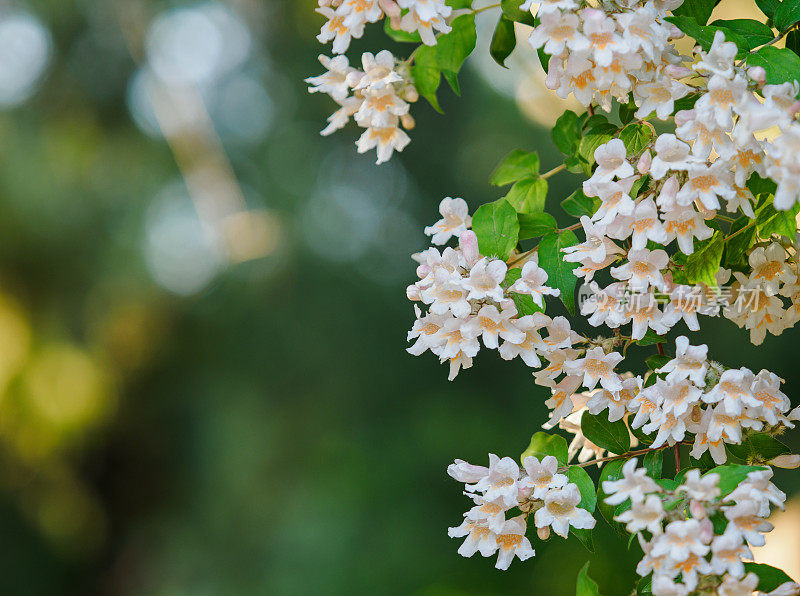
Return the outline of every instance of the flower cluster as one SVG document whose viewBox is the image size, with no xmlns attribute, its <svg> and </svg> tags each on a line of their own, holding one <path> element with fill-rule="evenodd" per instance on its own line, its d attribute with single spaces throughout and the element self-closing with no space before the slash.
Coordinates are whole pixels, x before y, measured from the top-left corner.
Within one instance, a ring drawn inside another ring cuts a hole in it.
<svg viewBox="0 0 800 596">
<path fill-rule="evenodd" d="M 435 31 L 447 34 L 451 30 L 446 20 L 452 14 L 452 8 L 446 4 L 444 0 L 319 0 L 319 7 L 316 11 L 327 19 L 317 39 L 323 44 L 332 41 L 333 54 L 341 54 L 346 52 L 353 38 L 360 39 L 367 23 L 376 23 L 385 17 L 389 19 L 393 28 L 411 33 L 417 32 L 425 45 L 436 45 Z"/>
<path fill-rule="evenodd" d="M 772 505 L 783 508 L 785 495 L 770 482 L 773 473 L 769 468 L 752 470 L 728 495 L 721 492 L 719 473 L 711 472 L 701 476 L 699 470 L 693 469 L 685 473 L 680 484 L 658 483 L 649 476 L 644 468 L 636 468 L 636 458 L 626 461 L 620 479 L 603 481 L 602 489 L 608 496 L 605 502 L 618 508 L 614 519 L 625 526 L 628 532 L 636 534 L 644 553 L 636 572 L 644 577 L 652 573 L 652 593 L 656 596 L 685 596 L 696 591 L 724 595 L 751 594 L 756 590 L 758 579 L 755 574 L 747 573 L 744 561 L 753 559 L 749 546 L 762 546 L 765 542 L 763 533 L 771 531 L 772 525 L 766 521 Z M 788 581 L 773 594 L 797 594 L 800 586 Z"/>
<path fill-rule="evenodd" d="M 564 99 L 571 93 L 585 106 L 595 102 L 608 111 L 614 98 L 626 105 L 631 92 L 639 109 L 636 116 L 645 117 L 655 110 L 663 120 L 672 112 L 674 101 L 687 95 L 692 89 L 676 79 L 688 73 L 670 40 L 684 36 L 677 28 L 664 20 L 668 11 L 680 6 L 681 0 L 651 1 L 637 7 L 620 10 L 616 4 L 604 3 L 603 7 L 579 7 L 579 3 L 572 0 L 548 0 L 541 3 L 538 13 L 540 21 L 530 35 L 529 42 L 536 49 L 542 48 L 550 57 L 546 85 Z"/>
<path fill-rule="evenodd" d="M 306 79 L 310 92 L 322 92 L 328 94 L 340 107 L 328 119 L 329 124 L 320 134 L 327 135 L 344 127 L 352 117 L 359 126 L 366 129 L 356 143 L 359 154 L 376 148 L 379 164 L 389 160 L 394 151 L 402 151 L 411 140 L 403 129 L 411 130 L 415 123 L 409 113 L 410 105 L 420 97 L 409 76 L 406 64 L 395 60 L 391 52 L 384 50 L 375 55 L 368 52 L 362 55 L 362 70 L 350 66 L 346 56 L 329 57 L 322 55 L 318 58 L 327 71 L 321 75 Z"/>
<path fill-rule="evenodd" d="M 448 467 L 448 475 L 465 484 L 465 495 L 473 500 L 474 506 L 464 514 L 462 525 L 448 529 L 449 536 L 456 538 L 467 537 L 457 551 L 463 556 L 469 557 L 478 552 L 485 557 L 498 553 L 496 568 L 506 570 L 516 555 L 521 561 L 532 557 L 535 553 L 526 534 L 528 519 L 532 513 L 539 538 L 543 540 L 548 539 L 551 530 L 563 538 L 568 536 L 570 527 L 578 529 L 592 529 L 596 521 L 588 511 L 578 506 L 582 498 L 577 485 L 568 481 L 567 476 L 559 472 L 558 463 L 554 456 L 546 456 L 540 459 L 530 456 L 524 458 L 522 470 L 512 458 L 489 454 L 489 468 L 457 460 Z M 506 514 L 515 507 L 520 514 L 507 519 Z"/>
<path fill-rule="evenodd" d="M 416 320 L 407 338 L 416 342 L 407 350 L 414 355 L 419 355 L 430 349 L 441 361 L 450 363 L 450 380 L 454 378 L 461 368 L 469 368 L 480 348 L 479 338 L 487 349 L 496 349 L 506 361 L 519 357 L 530 367 L 541 367 L 540 355 L 554 360 L 559 353 L 581 339 L 571 328 L 564 316 L 552 319 L 541 312 L 520 317 L 513 299 L 515 295 L 527 295 L 542 308 L 544 295 L 559 295 L 558 290 L 546 286 L 548 276 L 534 260 L 526 262 L 514 284 L 505 285 L 509 268 L 502 260 L 482 256 L 479 252 L 477 237 L 469 228 L 471 221 L 464 199 L 445 198 L 440 205 L 442 219 L 425 230 L 433 239 L 434 244 L 444 244 L 454 237 L 459 239 L 459 248 L 446 247 L 441 253 L 435 246 L 414 256 L 418 263 L 417 274 L 420 280 L 408 287 L 407 294 L 410 300 L 423 303 L 428 309 L 424 312 L 416 306 Z M 545 338 L 541 334 L 542 329 L 548 331 Z"/>
</svg>

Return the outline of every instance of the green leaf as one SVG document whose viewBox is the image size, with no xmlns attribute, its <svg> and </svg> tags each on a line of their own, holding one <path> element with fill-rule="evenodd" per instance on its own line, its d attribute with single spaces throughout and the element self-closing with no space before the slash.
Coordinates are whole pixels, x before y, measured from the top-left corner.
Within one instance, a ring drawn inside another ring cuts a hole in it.
<svg viewBox="0 0 800 596">
<path fill-rule="evenodd" d="M 773 18 L 774 25 L 780 32 L 784 32 L 796 23 L 800 21 L 800 4 L 795 0 L 783 0 L 778 7 Z"/>
<path fill-rule="evenodd" d="M 738 49 L 737 58 L 741 58 L 745 57 L 751 48 L 750 43 L 744 38 L 732 30 L 712 25 L 704 25 L 699 23 L 696 19 L 685 16 L 675 16 L 664 19 L 675 25 L 690 37 L 694 38 L 704 51 L 708 51 L 712 44 L 717 31 L 722 31 L 725 35 L 725 40 L 731 42 L 735 43 Z"/>
<path fill-rule="evenodd" d="M 763 467 L 746 465 L 732 464 L 727 464 L 713 468 L 703 475 L 705 476 L 711 473 L 717 473 L 720 477 L 719 485 L 720 493 L 720 498 L 727 496 L 746 478 L 749 473 L 756 471 L 763 470 Z"/>
<path fill-rule="evenodd" d="M 744 563 L 746 573 L 754 573 L 758 576 L 759 580 L 757 588 L 760 592 L 771 592 L 781 585 L 785 583 L 794 581 L 785 572 L 769 565 L 750 562 Z"/>
<path fill-rule="evenodd" d="M 514 292 L 507 293 L 514 302 L 520 316 L 531 315 L 537 312 L 545 311 L 535 303 L 531 295 Z M 509 289 L 521 276 L 521 267 L 515 267 L 508 270 L 505 278 L 501 285 L 505 291 Z"/>
<path fill-rule="evenodd" d="M 445 4 L 455 9 L 468 9 L 472 7 L 473 0 L 446 0 Z"/>
<path fill-rule="evenodd" d="M 518 213 L 518 218 L 520 226 L 519 239 L 523 240 L 531 238 L 540 237 L 550 232 L 557 230 L 557 224 L 552 215 L 544 212 L 534 212 L 532 213 Z"/>
<path fill-rule="evenodd" d="M 707 23 L 715 6 L 721 0 L 685 0 L 681 6 L 672 11 L 674 15 L 690 17 L 695 19 L 699 24 L 703 25 Z"/>
<path fill-rule="evenodd" d="M 774 206 L 771 200 L 756 211 L 756 227 L 758 231 L 758 235 L 763 238 L 767 238 L 772 234 L 779 234 L 793 238 L 797 229 L 796 217 L 800 209 L 800 204 L 795 203 L 791 209 L 787 211 L 777 211 Z"/>
<path fill-rule="evenodd" d="M 619 455 L 627 453 L 630 449 L 630 438 L 627 426 L 622 420 L 614 422 L 610 422 L 604 413 L 594 415 L 584 412 L 581 421 L 581 426 L 583 433 L 589 441 L 602 448 L 607 450 L 612 453 Z"/>
<path fill-rule="evenodd" d="M 577 244 L 577 238 L 572 231 L 565 231 L 560 234 L 555 232 L 545 235 L 540 242 L 538 250 L 539 260 L 539 265 L 548 275 L 548 285 L 560 290 L 560 296 L 568 311 L 574 315 L 575 309 L 575 290 L 577 279 L 573 272 L 579 264 L 566 262 L 563 259 L 562 249 Z"/>
<path fill-rule="evenodd" d="M 603 468 L 598 481 L 597 500 L 597 508 L 605 519 L 614 527 L 619 530 L 620 525 L 613 521 L 616 507 L 605 503 L 605 499 L 609 496 L 603 491 L 602 487 L 604 481 L 614 481 L 619 480 L 622 476 L 622 468 L 627 460 L 619 459 L 608 462 Z"/>
<path fill-rule="evenodd" d="M 490 54 L 495 61 L 501 66 L 506 68 L 505 61 L 511 54 L 516 46 L 516 42 L 515 27 L 513 21 L 509 20 L 505 16 L 501 16 L 498 22 L 493 35 L 490 47 Z"/>
<path fill-rule="evenodd" d="M 643 346 L 653 345 L 665 342 L 665 336 L 659 335 L 650 329 L 648 329 L 645 334 L 642 338 L 636 341 L 637 344 Z"/>
<path fill-rule="evenodd" d="M 726 240 L 725 261 L 726 266 L 729 267 L 740 262 L 744 256 L 746 251 L 752 246 L 755 240 L 756 232 L 756 227 L 752 225 L 746 229 L 743 229 L 753 221 L 746 216 L 742 216 L 733 222 L 731 227 L 729 236 L 741 230 L 745 230 Z"/>
<path fill-rule="evenodd" d="M 620 138 L 623 142 L 626 148 L 628 156 L 632 156 L 641 154 L 647 146 L 653 139 L 655 135 L 652 125 L 645 123 L 638 123 L 634 122 L 624 127 L 620 133 Z"/>
<path fill-rule="evenodd" d="M 684 269 L 689 284 L 703 283 L 710 287 L 717 287 L 715 275 L 719 271 L 724 247 L 724 242 L 723 235 L 719 232 L 715 232 L 712 238 L 701 247 L 696 243 L 694 253 L 688 256 L 686 262 Z"/>
<path fill-rule="evenodd" d="M 460 86 L 458 79 L 458 74 L 448 71 L 443 70 L 442 74 L 455 94 L 459 97 L 461 95 Z"/>
<path fill-rule="evenodd" d="M 747 62 L 749 66 L 760 66 L 764 68 L 766 72 L 766 82 L 769 84 L 779 84 L 796 80 L 800 80 L 800 57 L 790 49 L 786 48 L 777 48 L 773 46 L 766 46 L 748 55 Z"/>
<path fill-rule="evenodd" d="M 765 15 L 771 19 L 775 16 L 776 12 L 780 5 L 781 1 L 779 0 L 755 0 L 755 2 L 758 7 Z"/>
<path fill-rule="evenodd" d="M 425 97 L 434 109 L 440 113 L 443 113 L 438 101 L 436 94 L 440 84 L 441 78 L 441 71 L 438 65 L 436 53 L 436 46 L 421 46 L 417 51 L 411 71 L 415 86 L 421 96 Z"/>
<path fill-rule="evenodd" d="M 530 26 L 534 25 L 535 21 L 534 17 L 530 10 L 521 10 L 520 7 L 524 2 L 526 0 L 501 0 L 501 7 L 504 17 L 509 20 L 523 23 Z"/>
<path fill-rule="evenodd" d="M 800 55 L 800 30 L 794 29 L 788 33 L 785 39 L 785 47 L 791 50 L 796 54 Z"/>
<path fill-rule="evenodd" d="M 466 14 L 456 18 L 451 24 L 452 29 L 450 33 L 439 37 L 436 47 L 437 64 L 442 71 L 447 71 L 458 74 L 465 60 L 475 48 L 477 37 L 474 14 Z"/>
<path fill-rule="evenodd" d="M 595 164 L 594 153 L 599 146 L 604 144 L 613 139 L 619 129 L 614 125 L 609 123 L 607 124 L 601 124 L 587 131 L 581 139 L 579 147 L 579 155 L 591 165 Z"/>
<path fill-rule="evenodd" d="M 547 180 L 532 178 L 527 178 L 514 184 L 505 198 L 519 213 L 525 213 L 542 212 L 544 209 L 548 186 Z"/>
<path fill-rule="evenodd" d="M 646 468 L 648 476 L 656 480 L 661 478 L 663 466 L 663 461 L 664 455 L 663 451 L 651 451 L 644 455 L 642 462 L 643 466 Z"/>
<path fill-rule="evenodd" d="M 636 592 L 637 596 L 652 596 L 652 574 L 643 578 L 637 583 Z"/>
<path fill-rule="evenodd" d="M 745 437 L 740 445 L 727 445 L 730 452 L 738 458 L 749 463 L 765 463 L 781 455 L 791 453 L 791 449 L 786 445 L 777 439 L 765 433 L 755 433 Z"/>
<path fill-rule="evenodd" d="M 540 63 L 545 73 L 548 73 L 550 58 L 552 57 L 544 52 L 543 48 L 539 48 L 537 51 L 538 58 L 539 56 Z"/>
<path fill-rule="evenodd" d="M 514 183 L 527 178 L 537 178 L 539 174 L 539 168 L 540 164 L 537 152 L 529 152 L 517 149 L 505 156 L 492 173 L 489 180 L 490 184 L 497 186 L 502 186 Z"/>
<path fill-rule="evenodd" d="M 393 29 L 391 26 L 391 22 L 388 18 L 384 20 L 384 31 L 388 37 L 395 41 L 400 42 L 423 43 L 418 32 L 412 32 L 412 33 L 400 30 Z"/>
<path fill-rule="evenodd" d="M 598 584 L 590 578 L 588 574 L 589 563 L 588 560 L 580 571 L 577 578 L 576 591 L 576 596 L 600 596 Z"/>
<path fill-rule="evenodd" d="M 765 24 L 759 21 L 751 19 L 734 19 L 730 20 L 716 20 L 710 25 L 718 27 L 725 33 L 727 39 L 729 31 L 739 36 L 748 43 L 749 49 L 753 49 L 765 44 L 773 39 L 774 35 L 772 29 Z"/>
<path fill-rule="evenodd" d="M 577 153 L 580 141 L 581 133 L 581 125 L 579 116 L 575 112 L 567 110 L 559 117 L 554 126 L 551 133 L 553 141 L 557 148 L 563 153 L 568 156 L 573 156 Z"/>
<path fill-rule="evenodd" d="M 503 260 L 508 259 L 518 242 L 519 226 L 516 210 L 504 198 L 497 201 L 482 205 L 474 214 L 472 227 L 478 238 L 479 250 L 481 254 L 488 256 L 495 256 Z"/>
<path fill-rule="evenodd" d="M 633 99 L 626 104 L 620 103 L 619 108 L 619 118 L 623 125 L 630 123 L 635 117 L 635 113 L 638 109 Z"/>
<path fill-rule="evenodd" d="M 579 466 L 570 466 L 568 470 L 568 476 L 569 482 L 576 484 L 581 495 L 581 501 L 577 506 L 591 513 L 594 513 L 597 501 L 596 490 L 593 482 L 584 468 Z"/>
<path fill-rule="evenodd" d="M 650 357 L 646 359 L 646 363 L 649 369 L 655 372 L 656 371 L 663 367 L 666 363 L 670 361 L 669 357 L 665 355 L 658 354 Z"/>
<path fill-rule="evenodd" d="M 547 455 L 555 456 L 561 466 L 566 466 L 568 459 L 568 447 L 566 441 L 562 436 L 555 434 L 550 434 L 540 431 L 532 435 L 529 447 L 521 454 L 520 461 L 524 463 L 524 459 L 529 456 L 533 456 L 540 460 Z"/>
<path fill-rule="evenodd" d="M 564 211 L 575 218 L 579 218 L 584 215 L 592 216 L 598 207 L 595 203 L 595 199 L 587 197 L 584 193 L 582 189 L 578 189 L 572 194 L 561 202 L 561 206 Z"/>
</svg>

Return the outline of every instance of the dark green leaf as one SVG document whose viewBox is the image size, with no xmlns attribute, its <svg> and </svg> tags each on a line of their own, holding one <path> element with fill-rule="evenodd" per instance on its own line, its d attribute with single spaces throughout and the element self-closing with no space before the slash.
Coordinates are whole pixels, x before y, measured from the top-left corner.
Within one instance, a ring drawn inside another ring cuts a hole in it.
<svg viewBox="0 0 800 596">
<path fill-rule="evenodd" d="M 755 0 L 755 2 L 758 7 L 765 15 L 771 19 L 775 16 L 777 10 L 780 5 L 780 0 Z"/>
<path fill-rule="evenodd" d="M 518 213 L 518 218 L 520 226 L 519 239 L 523 240 L 542 236 L 557 229 L 557 225 L 556 221 L 550 214 L 542 212 L 535 212 L 531 213 Z"/>
<path fill-rule="evenodd" d="M 733 464 L 728 464 L 715 467 L 705 474 L 716 473 L 720 476 L 719 486 L 720 490 L 720 499 L 726 496 L 731 492 L 745 479 L 750 472 L 758 471 L 764 469 L 763 467 Z"/>
<path fill-rule="evenodd" d="M 707 23 L 715 6 L 721 0 L 685 0 L 681 6 L 672 11 L 674 15 L 690 17 L 695 19 L 701 26 Z"/>
<path fill-rule="evenodd" d="M 638 109 L 635 103 L 631 100 L 626 104 L 620 104 L 619 109 L 619 118 L 623 125 L 630 123 L 635 117 L 635 113 Z"/>
<path fill-rule="evenodd" d="M 540 212 L 544 210 L 548 186 L 547 180 L 532 178 L 527 178 L 514 184 L 505 198 L 519 213 L 529 213 Z"/>
<path fill-rule="evenodd" d="M 754 573 L 758 576 L 759 580 L 757 588 L 760 592 L 771 592 L 781 585 L 785 583 L 794 581 L 785 572 L 781 570 L 768 565 L 751 562 L 744 563 L 746 573 Z"/>
<path fill-rule="evenodd" d="M 788 33 L 785 39 L 785 47 L 791 50 L 796 54 L 800 55 L 800 30 L 794 29 Z"/>
<path fill-rule="evenodd" d="M 727 38 L 730 31 L 747 41 L 750 50 L 765 44 L 773 39 L 774 35 L 772 29 L 765 24 L 759 21 L 751 19 L 733 19 L 731 20 L 718 20 L 713 22 L 711 26 L 716 26 L 723 30 Z"/>
<path fill-rule="evenodd" d="M 779 440 L 765 433 L 754 433 L 743 438 L 742 444 L 736 445 L 728 445 L 728 449 L 738 458 L 749 463 L 766 463 L 774 458 L 784 454 L 791 453 L 791 449 Z"/>
<path fill-rule="evenodd" d="M 538 58 L 539 56 L 540 63 L 545 73 L 547 73 L 549 68 L 549 63 L 551 56 L 544 52 L 543 48 L 539 48 L 537 51 Z"/>
<path fill-rule="evenodd" d="M 474 214 L 472 227 L 478 238 L 479 250 L 482 255 L 495 256 L 503 260 L 508 259 L 518 242 L 519 226 L 516 210 L 503 198 L 497 201 L 482 205 Z"/>
<path fill-rule="evenodd" d="M 710 287 L 717 287 L 715 275 L 719 271 L 724 245 L 723 235 L 719 232 L 715 232 L 712 238 L 707 243 L 702 246 L 695 244 L 695 249 L 694 253 L 688 256 L 686 262 L 684 269 L 688 282 L 692 284 L 703 283 Z"/>
<path fill-rule="evenodd" d="M 568 156 L 573 156 L 577 153 L 580 141 L 581 131 L 581 125 L 579 116 L 574 112 L 566 110 L 558 119 L 552 130 L 552 138 L 557 148 L 563 153 Z"/>
<path fill-rule="evenodd" d="M 576 588 L 576 596 L 600 596 L 598 584 L 590 578 L 588 574 L 589 562 L 587 561 L 578 574 Z"/>
<path fill-rule="evenodd" d="M 461 95 L 460 86 L 457 73 L 442 70 L 442 74 L 455 94 L 459 97 Z"/>
<path fill-rule="evenodd" d="M 504 186 L 528 178 L 537 178 L 539 174 L 539 158 L 536 152 L 529 152 L 517 149 L 505 156 L 492 173 L 489 180 L 490 184 L 497 186 Z"/>
<path fill-rule="evenodd" d="M 744 256 L 746 251 L 753 245 L 756 234 L 756 226 L 751 226 L 746 229 L 743 228 L 753 221 L 749 218 L 745 216 L 739 218 L 732 224 L 729 236 L 743 229 L 744 231 L 738 233 L 727 241 L 726 239 L 725 263 L 727 268 L 740 262 Z"/>
<path fill-rule="evenodd" d="M 797 22 L 800 22 L 800 3 L 795 0 L 783 0 L 778 7 L 773 18 L 774 25 L 780 32 L 784 32 Z"/>
<path fill-rule="evenodd" d="M 648 575 L 640 580 L 637 584 L 636 593 L 637 596 L 652 596 L 652 575 Z"/>
<path fill-rule="evenodd" d="M 587 131 L 581 139 L 579 147 L 579 155 L 591 165 L 595 164 L 594 153 L 599 146 L 613 139 L 619 129 L 614 125 L 609 123 L 607 124 L 601 124 Z"/>
<path fill-rule="evenodd" d="M 570 466 L 568 470 L 568 476 L 569 482 L 576 484 L 581 495 L 581 500 L 577 507 L 579 507 L 593 513 L 595 509 L 597 501 L 596 490 L 594 484 L 585 469 L 579 466 Z"/>
<path fill-rule="evenodd" d="M 656 371 L 663 367 L 666 363 L 670 361 L 669 357 L 665 355 L 658 354 L 650 357 L 646 359 L 646 363 L 649 369 L 653 371 Z"/>
<path fill-rule="evenodd" d="M 661 478 L 664 454 L 663 451 L 649 451 L 644 457 L 642 461 L 643 466 L 646 468 L 648 476 L 656 480 Z"/>
<path fill-rule="evenodd" d="M 511 54 L 516 46 L 516 38 L 514 24 L 511 20 L 508 20 L 505 16 L 501 16 L 495 29 L 490 46 L 490 54 L 495 61 L 501 66 L 505 68 L 505 61 Z"/>
<path fill-rule="evenodd" d="M 441 79 L 441 71 L 438 65 L 435 46 L 421 46 L 417 51 L 411 73 L 416 88 L 421 96 L 426 98 L 433 108 L 443 114 L 436 95 Z"/>
<path fill-rule="evenodd" d="M 645 123 L 638 123 L 634 122 L 624 127 L 620 133 L 620 138 L 623 142 L 626 148 L 628 156 L 640 155 L 653 139 L 655 135 L 652 125 Z"/>
<path fill-rule="evenodd" d="M 577 239 L 573 232 L 565 231 L 560 233 L 552 232 L 543 237 L 539 245 L 538 253 L 539 257 L 539 264 L 548 275 L 548 285 L 560 290 L 560 296 L 569 313 L 574 315 L 575 290 L 577 279 L 573 272 L 579 264 L 566 262 L 563 259 L 562 249 L 577 244 Z"/>
<path fill-rule="evenodd" d="M 665 341 L 665 337 L 657 334 L 653 330 L 648 329 L 644 336 L 640 339 L 635 342 L 642 346 L 654 345 Z"/>
<path fill-rule="evenodd" d="M 581 427 L 586 438 L 596 445 L 613 453 L 618 455 L 627 453 L 630 449 L 630 438 L 627 426 L 622 420 L 614 422 L 610 422 L 605 413 L 594 415 L 584 412 L 581 421 Z"/>
<path fill-rule="evenodd" d="M 612 521 L 615 514 L 615 507 L 604 502 L 608 495 L 603 491 L 602 487 L 604 481 L 615 481 L 622 477 L 622 468 L 627 460 L 619 459 L 608 462 L 603 468 L 598 481 L 597 502 L 597 508 L 606 520 L 615 528 L 619 529 L 619 523 Z"/>
<path fill-rule="evenodd" d="M 437 64 L 441 70 L 453 73 L 458 73 L 467 57 L 471 54 L 475 47 L 477 39 L 474 14 L 464 14 L 451 22 L 452 31 L 438 39 L 436 50 Z"/>
<path fill-rule="evenodd" d="M 509 20 L 519 22 L 533 27 L 535 21 L 534 17 L 530 10 L 521 10 L 520 7 L 524 2 L 524 0 L 501 0 L 501 6 L 504 17 Z"/>
<path fill-rule="evenodd" d="M 748 55 L 747 62 L 749 66 L 760 66 L 764 68 L 766 72 L 766 82 L 769 84 L 779 84 L 796 80 L 800 80 L 800 57 L 790 49 L 786 48 L 777 48 L 773 46 L 766 46 Z"/>
<path fill-rule="evenodd" d="M 529 446 L 521 455 L 520 461 L 524 462 L 525 457 L 532 456 L 540 460 L 547 455 L 555 456 L 561 466 L 567 465 L 568 456 L 568 447 L 566 441 L 562 436 L 555 434 L 549 434 L 545 432 L 539 431 L 532 436 Z"/>
<path fill-rule="evenodd" d="M 563 210 L 574 217 L 579 218 L 584 215 L 590 216 L 593 215 L 597 207 L 595 203 L 595 199 L 587 197 L 580 188 L 571 195 L 562 201 L 561 206 Z"/>
<path fill-rule="evenodd" d="M 797 229 L 796 217 L 800 209 L 800 204 L 795 203 L 789 211 L 777 211 L 774 207 L 773 203 L 769 201 L 756 211 L 756 227 L 758 231 L 758 235 L 764 238 L 768 238 L 772 234 L 779 234 L 793 238 Z"/>
<path fill-rule="evenodd" d="M 705 25 L 701 24 L 694 18 L 683 16 L 666 17 L 666 20 L 674 24 L 682 31 L 697 41 L 704 51 L 708 51 L 712 44 L 717 31 L 722 31 L 725 35 L 725 40 L 731 42 L 735 43 L 738 49 L 737 58 L 741 58 L 745 57 L 751 48 L 750 43 L 744 38 L 731 29 L 727 29 L 712 25 Z"/>
</svg>

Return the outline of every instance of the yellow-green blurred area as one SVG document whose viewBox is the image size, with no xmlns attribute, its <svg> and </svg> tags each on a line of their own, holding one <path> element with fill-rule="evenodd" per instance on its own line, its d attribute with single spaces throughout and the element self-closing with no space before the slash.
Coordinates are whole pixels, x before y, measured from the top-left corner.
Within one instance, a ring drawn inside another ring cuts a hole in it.
<svg viewBox="0 0 800 596">
<path fill-rule="evenodd" d="M 545 170 L 561 163 L 545 128 L 565 106 L 544 90 L 535 55 L 520 45 L 506 72 L 488 59 L 486 36 L 497 15 L 481 14 L 481 46 L 462 73 L 462 99 L 442 90 L 443 117 L 421 102 L 412 109 L 418 125 L 405 152 L 381 167 L 355 152 L 353 127 L 325 139 L 317 135 L 334 106 L 328 98 L 308 95 L 302 78 L 319 73 L 315 0 L 145 1 L 125 0 L 34 0 L 0 3 L 0 594 L 246 595 L 255 594 L 570 594 L 577 571 L 588 558 L 605 595 L 627 593 L 636 556 L 600 521 L 595 555 L 570 538 L 536 545 L 537 557 L 502 574 L 490 560 L 460 558 L 446 532 L 471 504 L 444 469 L 456 457 L 483 464 L 489 452 L 517 456 L 545 418 L 544 393 L 521 362 L 505 363 L 489 352 L 451 383 L 433 355 L 414 358 L 403 351 L 413 312 L 404 292 L 415 271 L 409 255 L 428 245 L 421 229 L 437 219 L 436 207 L 443 196 L 462 196 L 474 207 L 501 195 L 485 183 L 495 163 L 512 148 L 539 149 Z M 787 392 L 798 404 L 795 331 L 770 339 L 757 351 L 726 321 L 706 330 L 714 357 L 736 366 L 767 367 L 787 379 Z M 412 49 L 391 44 L 376 25 L 351 47 L 351 57 L 388 46 L 402 56 Z M 571 192 L 578 179 L 566 173 L 552 180 L 547 205 L 566 222 L 557 202 Z M 798 564 L 799 551 L 790 530 L 778 549 Z M 780 473 L 780 484 L 791 493 L 799 487 L 796 474 Z M 795 515 L 776 530 L 798 523 Z"/>
</svg>

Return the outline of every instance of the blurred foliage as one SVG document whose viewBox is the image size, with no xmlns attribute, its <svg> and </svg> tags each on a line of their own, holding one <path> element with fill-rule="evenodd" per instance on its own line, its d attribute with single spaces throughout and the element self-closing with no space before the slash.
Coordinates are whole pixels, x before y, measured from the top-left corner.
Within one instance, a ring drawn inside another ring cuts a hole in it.
<svg viewBox="0 0 800 596">
<path fill-rule="evenodd" d="M 265 89 L 272 118 L 260 139 L 224 135 L 226 112 L 211 116 L 249 208 L 271 214 L 276 241 L 268 255 L 224 267 L 192 295 L 172 295 L 154 282 L 145 246 L 165 188 L 173 188 L 183 175 L 167 142 L 136 127 L 130 111 L 130 86 L 141 59 L 142 23 L 185 3 L 72 0 L 43 0 L 26 4 L 53 36 L 53 57 L 38 90 L 26 103 L 0 113 L 0 497 L 0 569 L 4 593 L 13 594 L 390 594 L 571 593 L 576 573 L 588 558 L 603 593 L 618 594 L 630 583 L 635 552 L 626 552 L 603 525 L 594 556 L 573 539 L 537 546 L 537 558 L 499 574 L 490 561 L 460 558 L 446 533 L 469 504 L 444 469 L 455 456 L 482 464 L 488 452 L 519 453 L 544 419 L 544 394 L 521 363 L 510 364 L 486 357 L 451 384 L 433 357 L 412 358 L 403 351 L 412 313 L 403 291 L 415 268 L 407 255 L 426 246 L 420 229 L 435 219 L 435 207 L 443 196 L 464 196 L 474 207 L 501 194 L 485 183 L 494 165 L 512 148 L 539 148 L 546 170 L 559 159 L 545 131 L 524 121 L 511 100 L 498 94 L 469 68 L 463 73 L 463 99 L 441 93 L 446 118 L 418 103 L 412 145 L 393 164 L 375 168 L 370 157 L 355 155 L 353 129 L 323 140 L 317 133 L 332 107 L 325 98 L 307 95 L 301 78 L 318 72 L 314 0 L 230 0 L 254 38 L 245 68 Z M 714 356 L 783 372 L 790 388 L 800 382 L 788 333 L 755 350 L 727 323 L 708 330 Z M 567 174 L 553 180 L 548 201 L 568 196 L 576 179 Z M 380 28 L 374 28 L 350 53 L 385 46 Z"/>
</svg>

